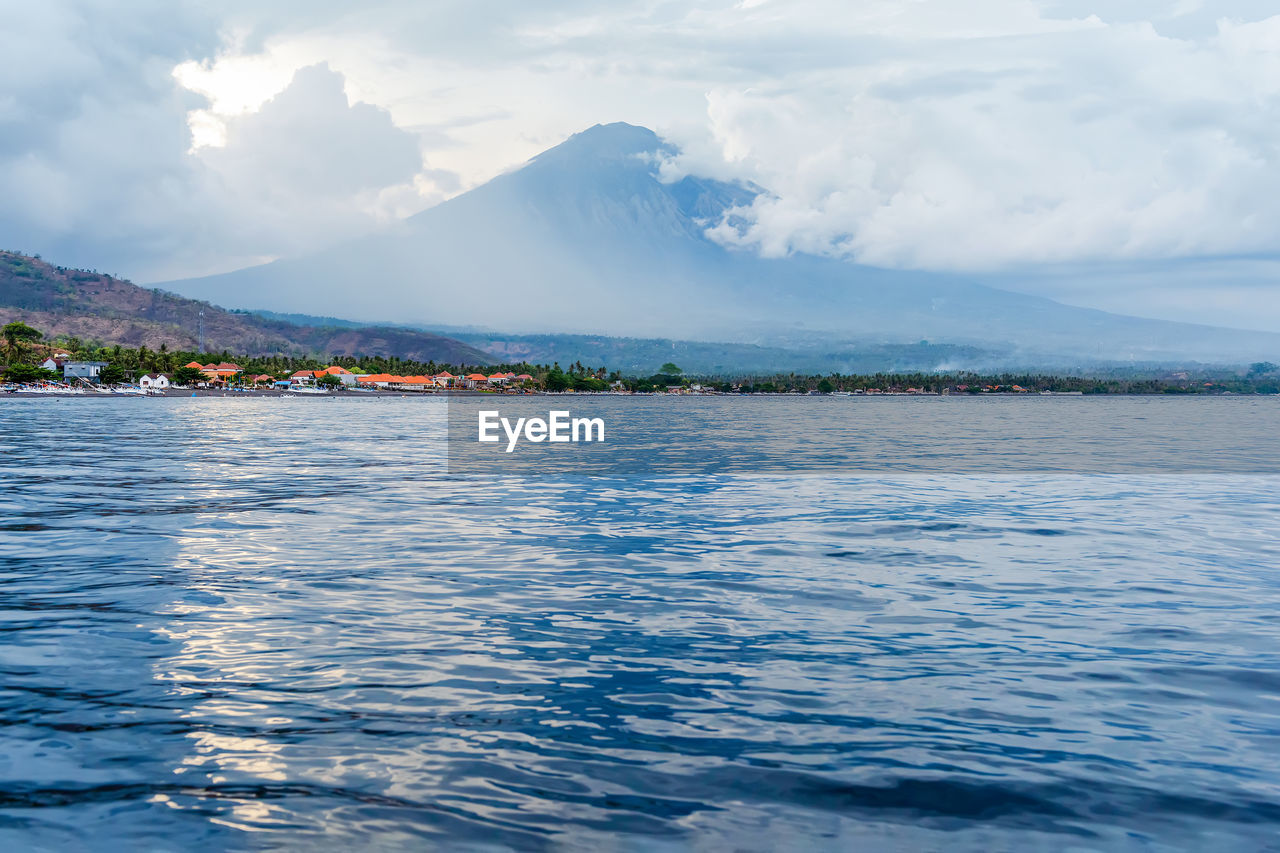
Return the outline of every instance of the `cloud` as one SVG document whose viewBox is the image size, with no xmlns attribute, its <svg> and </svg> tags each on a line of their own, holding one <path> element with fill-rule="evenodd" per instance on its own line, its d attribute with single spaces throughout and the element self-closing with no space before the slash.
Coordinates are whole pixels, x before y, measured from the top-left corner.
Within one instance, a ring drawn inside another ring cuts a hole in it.
<svg viewBox="0 0 1280 853">
<path fill-rule="evenodd" d="M 207 97 L 183 87 L 174 77 L 174 67 L 188 67 L 225 46 L 222 20 L 206 16 L 195 3 L 141 2 L 119 11 L 93 2 L 43 3 L 0 34 L 0 174 L 7 201 L 0 209 L 0 245 L 42 253 L 55 261 L 151 280 L 240 267 L 287 253 L 305 251 L 411 213 L 442 197 L 435 184 L 455 185 L 446 170 L 424 170 L 417 136 L 396 127 L 383 108 L 347 100 L 342 76 L 321 65 L 290 72 L 282 91 L 255 108 L 219 122 L 225 146 L 193 150 L 189 114 L 213 106 Z"/>
<path fill-rule="evenodd" d="M 966 34 L 934 33 L 925 44 L 900 42 L 879 62 L 817 74 L 806 71 L 749 88 L 713 87 L 707 98 L 710 150 L 704 142 L 671 168 L 673 174 L 716 168 L 715 157 L 735 165 L 737 173 L 773 190 L 746 212 L 747 228 L 717 228 L 716 238 L 774 256 L 794 251 L 834 254 L 877 265 L 957 270 L 985 270 L 1073 260 L 1162 258 L 1271 249 L 1280 237 L 1280 162 L 1267 128 L 1278 120 L 1280 17 L 1252 22 L 1217 22 L 1213 32 L 1185 38 L 1162 36 L 1150 22 L 1108 22 L 1092 16 L 1072 21 L 1025 18 L 1025 28 L 985 29 L 977 19 Z M 1000 22 L 1018 21 L 1012 9 L 1029 4 L 986 2 L 987 10 L 1010 7 Z"/>
<path fill-rule="evenodd" d="M 624 0 L 604 7 L 581 0 L 531 4 L 507 0 L 372 0 L 357 10 L 337 0 L 205 3 L 151 0 L 106 5 L 88 0 L 50 0 L 25 12 L 0 33 L 0 175 L 9 196 L 0 213 L 2 243 L 145 278 L 191 275 L 303 251 L 407 214 L 482 182 L 591 124 L 619 120 L 649 125 L 685 149 L 668 170 L 751 180 L 771 190 L 717 239 L 769 255 L 815 251 L 883 265 L 969 271 L 1027 269 L 1040 265 L 1271 251 L 1280 235 L 1276 125 L 1280 91 L 1280 16 L 1260 0 L 975 0 L 961 5 L 947 0 L 708 0 L 679 4 Z"/>
<path fill-rule="evenodd" d="M 254 234 L 263 253 L 296 253 L 366 232 L 376 224 L 403 215 L 406 198 L 413 213 L 426 203 L 414 182 L 424 165 L 417 141 L 412 134 L 395 126 L 386 110 L 364 103 L 349 103 L 342 76 L 323 64 L 300 69 L 286 88 L 255 111 L 228 120 L 224 145 L 197 149 L 196 155 L 215 178 L 221 197 L 241 211 L 253 211 L 239 237 L 243 246 Z"/>
</svg>

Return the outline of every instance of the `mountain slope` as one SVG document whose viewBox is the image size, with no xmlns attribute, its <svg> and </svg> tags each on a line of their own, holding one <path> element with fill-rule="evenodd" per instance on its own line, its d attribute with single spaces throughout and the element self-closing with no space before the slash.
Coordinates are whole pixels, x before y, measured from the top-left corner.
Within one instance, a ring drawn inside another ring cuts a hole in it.
<svg viewBox="0 0 1280 853">
<path fill-rule="evenodd" d="M 561 331 L 730 341 L 788 347 L 868 345 L 929 341 L 1008 351 L 1014 360 L 1243 360 L 1280 354 L 1280 336 L 1134 318 L 1066 306 L 1047 299 L 987 287 L 955 276 L 871 268 L 802 254 L 773 260 L 726 248 L 705 237 L 706 226 L 755 196 L 759 189 L 690 177 L 668 185 L 657 178 L 655 160 L 671 149 L 647 129 L 618 124 L 592 128 L 534 158 L 523 167 L 412 218 L 385 232 L 313 255 L 207 278 L 171 283 L 167 287 L 226 304 L 283 311 L 304 303 L 343 304 L 353 288 L 374 295 L 348 310 L 367 320 L 485 326 L 519 332 Z"/>
<path fill-rule="evenodd" d="M 494 360 L 486 353 L 446 336 L 400 328 L 300 326 L 239 313 L 91 272 L 56 267 L 41 260 L 0 251 L 0 324 L 19 319 L 52 336 L 64 335 L 128 346 L 143 344 L 154 349 L 165 343 L 171 350 L 195 351 L 202 310 L 206 352 L 228 351 L 248 355 L 382 355 L 453 364 L 487 364 Z"/>
</svg>

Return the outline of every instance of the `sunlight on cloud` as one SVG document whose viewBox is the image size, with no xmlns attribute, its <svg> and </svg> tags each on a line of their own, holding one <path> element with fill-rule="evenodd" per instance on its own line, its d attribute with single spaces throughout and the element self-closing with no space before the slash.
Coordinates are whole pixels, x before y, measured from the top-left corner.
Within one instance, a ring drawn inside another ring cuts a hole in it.
<svg viewBox="0 0 1280 853">
<path fill-rule="evenodd" d="M 227 48 L 215 59 L 199 62 L 192 60 L 181 63 L 173 69 L 173 76 L 184 88 L 205 96 L 209 103 L 208 108 L 189 111 L 188 116 L 193 150 L 206 146 L 223 147 L 227 140 L 227 119 L 255 111 L 287 87 L 298 69 L 307 63 L 289 53 L 269 52 L 254 54 L 236 54 L 238 39 L 233 39 Z"/>
</svg>

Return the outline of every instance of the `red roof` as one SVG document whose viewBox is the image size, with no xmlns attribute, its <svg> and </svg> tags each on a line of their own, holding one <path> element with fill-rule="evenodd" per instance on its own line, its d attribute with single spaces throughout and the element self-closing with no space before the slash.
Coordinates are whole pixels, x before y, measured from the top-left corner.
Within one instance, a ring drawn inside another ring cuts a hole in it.
<svg viewBox="0 0 1280 853">
<path fill-rule="evenodd" d="M 330 375 L 350 375 L 351 372 L 339 366 L 334 365 L 327 367 L 325 370 L 317 372 Z"/>
<path fill-rule="evenodd" d="M 466 380 L 483 381 L 487 381 L 488 377 L 482 374 L 475 373 L 465 376 Z"/>
</svg>

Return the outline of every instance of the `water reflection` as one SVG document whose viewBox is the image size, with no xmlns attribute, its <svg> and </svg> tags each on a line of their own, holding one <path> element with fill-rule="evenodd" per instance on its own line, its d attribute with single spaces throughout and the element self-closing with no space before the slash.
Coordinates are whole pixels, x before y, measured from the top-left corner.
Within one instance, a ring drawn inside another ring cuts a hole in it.
<svg viewBox="0 0 1280 853">
<path fill-rule="evenodd" d="M 163 403 L 143 438 L 176 451 L 141 474 L 124 463 L 76 460 L 31 471 L 71 423 L 44 430 L 0 412 L 24 457 L 4 465 L 5 501 L 38 508 L 7 519 L 0 537 L 16 643 L 5 644 L 6 790 L 0 840 L 128 847 L 217 846 L 614 848 L 976 847 L 1263 846 L 1279 823 L 1277 737 L 1277 483 L 1269 478 L 811 476 L 807 475 L 526 479 L 448 476 L 424 440 L 434 434 L 422 403 L 300 402 L 262 413 L 266 401 L 126 401 L 93 412 L 113 432 L 135 429 L 130 403 Z"/>
</svg>

